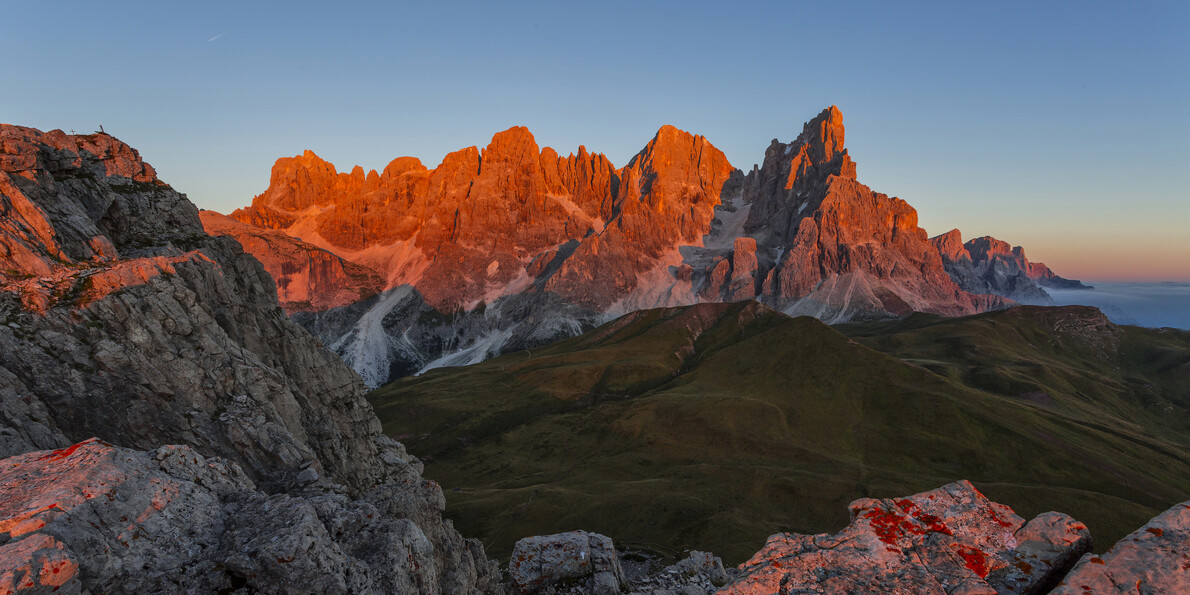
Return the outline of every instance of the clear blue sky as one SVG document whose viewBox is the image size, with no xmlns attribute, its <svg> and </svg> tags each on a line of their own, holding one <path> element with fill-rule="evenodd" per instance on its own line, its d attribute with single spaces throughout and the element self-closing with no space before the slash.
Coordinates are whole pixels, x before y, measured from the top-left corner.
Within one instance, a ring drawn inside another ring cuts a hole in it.
<svg viewBox="0 0 1190 595">
<path fill-rule="evenodd" d="M 738 2 L 441 2 L 412 5 L 282 2 L 76 2 L 0 0 L 0 122 L 87 132 L 100 126 L 139 149 L 162 177 L 203 207 L 229 212 L 265 189 L 273 160 L 310 148 L 345 171 L 355 164 L 378 169 L 396 156 L 414 155 L 433 168 L 447 151 L 487 143 L 493 133 L 519 123 L 564 155 L 583 144 L 622 165 L 665 123 L 704 135 L 742 169 L 760 160 L 771 138 L 791 140 L 807 120 L 830 103 L 841 107 L 861 182 L 912 203 L 931 236 L 958 226 L 967 238 L 989 234 L 1025 247 L 1030 255 L 1070 277 L 1190 280 L 1190 2 L 940 2 L 934 3 Z"/>
</svg>

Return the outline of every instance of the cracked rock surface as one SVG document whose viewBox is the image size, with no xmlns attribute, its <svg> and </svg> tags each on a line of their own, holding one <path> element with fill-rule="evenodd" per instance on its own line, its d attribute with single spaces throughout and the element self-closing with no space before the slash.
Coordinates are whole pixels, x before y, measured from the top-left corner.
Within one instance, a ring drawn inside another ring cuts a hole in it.
<svg viewBox="0 0 1190 595">
<path fill-rule="evenodd" d="M 426 593 L 500 590 L 498 576 L 479 543 L 463 539 L 441 515 L 444 502 L 439 485 L 420 477 L 421 463 L 382 433 L 358 376 L 280 310 L 273 278 L 234 239 L 208 237 L 191 202 L 160 180 L 134 149 L 106 134 L 74 135 L 0 124 L 0 310 L 0 458 L 69 447 L 92 437 L 142 453 L 170 444 L 186 445 L 198 456 L 221 459 L 247 482 L 229 494 L 195 491 L 194 502 L 217 499 L 208 505 L 179 504 L 199 522 L 218 508 L 223 538 L 241 539 L 238 553 L 218 561 L 238 581 L 267 576 L 335 590 L 401 589 L 384 574 L 416 576 L 415 591 Z M 37 560 L 75 560 L 82 589 L 109 591 L 93 581 L 107 580 L 86 568 L 125 569 L 114 547 L 77 547 L 50 533 L 8 531 L 0 540 L 8 551 L 0 575 L 8 577 Z M 344 558 L 322 545 L 289 563 L 276 562 L 289 556 L 276 542 L 327 542 L 342 550 Z M 179 533 L 176 547 L 209 550 L 207 532 Z M 158 484 L 121 483 L 131 496 Z M 105 541 L 118 538 L 123 527 L 103 527 Z M 93 498 L 88 507 L 108 506 Z"/>
<path fill-rule="evenodd" d="M 740 567 L 741 574 L 721 592 L 732 595 L 786 593 L 847 593 L 878 592 L 954 594 L 1046 593 L 1092 544 L 1086 526 L 1061 513 L 1045 513 L 1027 522 L 1007 507 L 988 500 L 968 482 L 962 481 L 901 499 L 861 499 L 851 503 L 851 523 L 839 533 L 828 535 L 779 534 L 771 536 L 764 547 Z"/>
<path fill-rule="evenodd" d="M 1101 556 L 1085 554 L 1053 593 L 1057 595 L 1096 593 L 1112 594 L 1125 593 L 1155 594 L 1162 593 L 1190 593 L 1190 500 L 1176 505 L 1151 520 L 1136 531 L 1123 538 Z"/>
</svg>

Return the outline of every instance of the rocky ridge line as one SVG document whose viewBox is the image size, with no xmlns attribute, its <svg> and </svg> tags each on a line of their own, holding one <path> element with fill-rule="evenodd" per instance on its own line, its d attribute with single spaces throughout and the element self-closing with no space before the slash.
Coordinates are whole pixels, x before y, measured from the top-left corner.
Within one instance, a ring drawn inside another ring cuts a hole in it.
<svg viewBox="0 0 1190 595">
<path fill-rule="evenodd" d="M 871 191 L 856 180 L 856 167 L 846 149 L 841 111 L 832 106 L 806 124 L 792 143 L 772 142 L 761 166 L 744 175 L 705 139 L 666 125 L 626 166 L 617 169 L 604 157 L 581 148 L 565 159 L 549 148 L 539 149 L 530 132 L 519 126 L 497 134 L 482 152 L 473 147 L 450 154 L 432 171 L 413 158 L 397 158 L 382 171 L 341 173 L 311 152 L 276 161 L 269 188 L 231 218 L 299 239 L 380 274 L 386 293 L 349 304 L 350 291 L 323 300 L 341 307 L 303 313 L 295 319 L 335 350 L 373 387 L 402 375 L 444 365 L 462 365 L 571 336 L 624 313 L 647 308 L 754 299 L 792 315 L 811 315 L 830 322 L 890 318 L 917 311 L 960 316 L 1011 305 L 1002 296 L 970 293 L 956 285 L 918 223 L 916 211 L 904 201 Z M 272 247 L 252 248 L 276 276 L 300 283 L 289 262 Z M 247 228 L 210 226 L 213 233 L 228 233 L 258 247 Z M 305 296 L 319 291 L 298 289 Z"/>
<path fill-rule="evenodd" d="M 93 436 L 128 449 L 108 462 L 85 460 L 73 477 L 79 481 L 169 444 L 184 444 L 202 456 L 222 459 L 249 483 L 235 484 L 245 510 L 237 526 L 266 543 L 286 528 L 271 524 L 269 499 L 283 497 L 295 508 L 315 506 L 323 530 L 333 532 L 361 509 L 372 510 L 371 539 L 349 547 L 352 562 L 344 567 L 317 553 L 312 563 L 332 586 L 359 573 L 399 581 L 416 580 L 422 592 L 499 591 L 498 579 L 477 542 L 464 540 L 441 515 L 444 502 L 438 485 L 420 477 L 421 463 L 381 432 L 358 377 L 304 329 L 290 322 L 279 307 L 273 278 L 234 239 L 205 235 L 195 206 L 163 182 L 131 147 L 106 134 L 79 136 L 0 124 L 0 254 L 0 456 L 66 448 L 60 455 L 41 455 L 20 465 L 35 479 L 41 466 L 83 449 L 70 446 Z M 267 563 L 264 549 L 248 548 L 240 566 L 223 565 L 221 582 L 274 592 L 282 590 L 268 574 L 242 569 Z M 419 534 L 417 559 L 376 568 L 381 549 Z M 25 533 L 6 532 L 2 546 L 9 551 L 41 552 Z M 88 547 L 74 552 L 80 565 L 112 563 L 112 551 Z M 231 494 L 219 492 L 216 506 L 226 522 Z M 185 549 L 199 546 L 184 535 L 174 535 Z M 124 488 L 131 496 L 143 490 L 137 479 Z M 162 492 L 157 503 L 169 507 L 173 492 Z M 91 573 L 82 573 L 83 587 L 90 589 Z M 19 490 L 32 495 L 43 481 Z"/>
<path fill-rule="evenodd" d="M 1079 281 L 1062 278 L 1042 263 L 1029 262 L 1021 246 L 1012 247 L 1007 243 L 989 236 L 971 239 L 964 244 L 959 230 L 955 229 L 931 238 L 930 243 L 939 251 L 946 271 L 959 287 L 973 293 L 989 293 L 1003 296 L 1021 303 L 1047 305 L 1054 303 L 1044 288 L 1063 289 L 1091 289 Z"/>
</svg>

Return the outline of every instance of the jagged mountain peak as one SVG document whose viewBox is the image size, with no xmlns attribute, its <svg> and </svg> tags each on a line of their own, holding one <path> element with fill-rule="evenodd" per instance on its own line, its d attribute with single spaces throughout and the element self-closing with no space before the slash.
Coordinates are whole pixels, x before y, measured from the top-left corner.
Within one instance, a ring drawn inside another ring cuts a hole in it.
<svg viewBox="0 0 1190 595">
<path fill-rule="evenodd" d="M 929 239 L 942 256 L 944 260 L 957 261 L 964 259 L 970 260 L 971 257 L 963 243 L 961 232 L 958 228 L 949 231 Z"/>
<path fill-rule="evenodd" d="M 623 168 L 583 146 L 567 157 L 537 143 L 528 129 L 517 125 L 495 134 L 482 152 L 474 146 L 447 155 L 437 168 L 427 170 L 417 160 L 395 161 L 380 175 L 345 174 L 278 178 L 248 209 L 231 214 L 237 220 L 290 234 L 347 261 L 376 270 L 396 297 L 368 302 L 377 323 L 407 338 L 382 350 L 420 354 L 398 368 L 416 370 L 456 349 L 470 360 L 578 331 L 585 326 L 637 309 L 715 301 L 758 300 L 785 313 L 810 315 L 832 322 L 903 315 L 915 311 L 957 316 L 1005 306 L 1010 302 L 996 295 L 974 295 L 955 284 L 940 254 L 919 226 L 917 211 L 904 200 L 872 191 L 856 179 L 856 167 L 845 146 L 846 133 L 841 109 L 831 105 L 804 123 L 795 139 L 770 145 L 762 166 L 744 176 L 707 138 L 665 124 Z M 424 308 L 446 312 L 472 312 L 482 336 L 439 339 L 436 332 L 407 341 L 412 323 L 394 322 L 392 308 L 408 312 Z M 363 338 L 386 331 L 349 329 L 336 321 L 322 338 L 341 352 L 382 367 L 359 372 L 379 381 L 390 375 L 382 357 L 364 356 Z M 292 262 L 295 254 L 310 254 L 312 279 L 339 279 L 348 268 L 305 247 L 257 255 L 266 262 Z M 515 315 L 489 306 L 502 300 L 515 302 Z M 367 309 L 362 305 L 346 316 L 355 320 Z M 294 272 L 274 266 L 284 278 L 295 279 Z M 954 253 L 965 250 L 956 231 Z M 295 300 L 293 308 L 308 310 L 304 300 Z"/>
<path fill-rule="evenodd" d="M 1059 277 L 1043 263 L 1032 263 L 1026 257 L 1023 247 L 1015 246 L 991 236 L 984 236 L 973 238 L 964 243 L 959 230 L 955 229 L 932 238 L 930 242 L 941 256 L 946 271 L 958 286 L 968 292 L 997 294 L 1019 302 L 1046 305 L 1054 303 L 1043 287 L 1074 289 L 1087 287 L 1080 282 Z"/>
<path fill-rule="evenodd" d="M 485 163 L 491 160 L 507 161 L 518 160 L 529 162 L 537 161 L 540 154 L 534 135 L 525 126 L 514 126 L 505 130 L 495 133 L 489 143 L 481 152 L 481 161 Z"/>
<path fill-rule="evenodd" d="M 809 147 L 811 157 L 816 162 L 830 162 L 836 154 L 845 152 L 845 130 L 842 113 L 836 106 L 832 105 L 821 112 L 814 118 L 806 123 L 795 144 L 803 144 Z"/>
<path fill-rule="evenodd" d="M 1013 248 L 1009 243 L 990 236 L 983 236 L 968 240 L 964 245 L 969 253 L 975 258 L 979 260 L 984 260 L 993 256 L 1010 257 L 1013 253 Z"/>
</svg>

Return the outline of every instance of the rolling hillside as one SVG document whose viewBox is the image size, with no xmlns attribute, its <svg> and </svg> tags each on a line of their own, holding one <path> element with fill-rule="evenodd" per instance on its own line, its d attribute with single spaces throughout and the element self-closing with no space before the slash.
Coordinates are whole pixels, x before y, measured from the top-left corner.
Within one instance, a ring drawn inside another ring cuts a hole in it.
<svg viewBox="0 0 1190 595">
<path fill-rule="evenodd" d="M 389 384 L 368 395 L 388 432 L 427 462 L 426 475 L 441 482 L 447 494 L 447 513 L 464 533 L 480 537 L 495 555 L 504 555 L 521 536 L 580 528 L 612 535 L 621 544 L 672 554 L 687 548 L 709 549 L 739 563 L 775 531 L 826 532 L 845 525 L 849 500 L 909 493 L 965 478 L 1024 516 L 1057 509 L 1086 522 L 1099 544 L 1109 544 L 1190 492 L 1190 449 L 1184 422 L 1190 341 L 1185 334 L 1112 326 L 1096 310 L 1080 308 L 1019 308 L 953 320 L 915 314 L 902 322 L 832 327 L 810 317 L 790 318 L 752 301 L 639 311 L 572 339 L 461 368 L 440 369 Z"/>
</svg>

